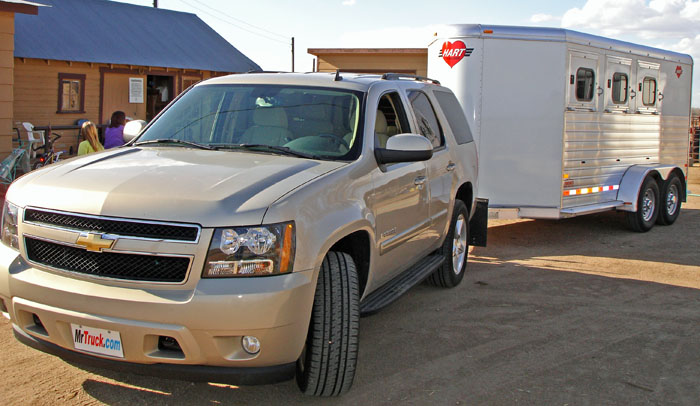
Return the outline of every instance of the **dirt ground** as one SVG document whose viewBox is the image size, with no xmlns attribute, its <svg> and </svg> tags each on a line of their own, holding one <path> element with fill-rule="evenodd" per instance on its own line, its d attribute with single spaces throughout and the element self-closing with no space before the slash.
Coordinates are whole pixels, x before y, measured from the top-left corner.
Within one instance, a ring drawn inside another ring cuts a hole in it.
<svg viewBox="0 0 700 406">
<path fill-rule="evenodd" d="M 700 209 L 700 197 L 690 196 L 677 223 L 669 227 L 658 226 L 646 234 L 632 233 L 624 227 L 621 214 L 613 212 L 560 221 L 501 221 L 490 224 L 488 248 L 474 248 L 464 281 L 456 289 L 444 290 L 421 285 L 378 314 L 361 319 L 359 363 L 353 389 L 339 399 L 315 399 L 300 395 L 293 381 L 267 386 L 240 387 L 159 379 L 100 370 L 85 371 L 22 345 L 13 338 L 10 322 L 0 317 L 0 402 L 7 405 L 99 404 L 120 405 L 183 404 L 193 405 L 324 404 L 338 405 L 423 404 L 459 405 L 490 404 L 604 405 L 609 404 L 700 405 Z M 689 192 L 700 195 L 700 168 L 693 168 Z"/>
</svg>

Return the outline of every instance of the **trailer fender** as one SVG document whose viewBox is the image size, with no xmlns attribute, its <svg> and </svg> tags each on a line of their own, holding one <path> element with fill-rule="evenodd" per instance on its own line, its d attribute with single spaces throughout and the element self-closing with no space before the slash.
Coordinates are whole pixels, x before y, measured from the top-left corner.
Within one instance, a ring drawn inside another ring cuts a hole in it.
<svg viewBox="0 0 700 406">
<path fill-rule="evenodd" d="M 631 165 L 623 175 L 620 184 L 617 196 L 617 200 L 624 204 L 616 209 L 621 211 L 636 212 L 637 208 L 638 195 L 640 191 L 643 182 L 649 174 L 657 175 L 660 179 L 665 181 L 675 169 L 681 170 L 678 166 L 670 165 Z M 663 185 L 659 184 L 660 189 Z"/>
</svg>

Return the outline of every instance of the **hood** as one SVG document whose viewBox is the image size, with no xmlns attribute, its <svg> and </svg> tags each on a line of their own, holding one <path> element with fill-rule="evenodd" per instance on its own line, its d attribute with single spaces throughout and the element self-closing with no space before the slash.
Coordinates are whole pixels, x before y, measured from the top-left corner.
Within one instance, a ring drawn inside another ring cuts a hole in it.
<svg viewBox="0 0 700 406">
<path fill-rule="evenodd" d="M 253 224 L 259 224 L 269 205 L 290 191 L 328 172 L 345 165 L 341 162 L 321 161 L 252 152 L 195 150 L 187 148 L 158 146 L 123 148 L 64 161 L 33 172 L 17 180 L 8 192 L 7 199 L 18 205 L 97 215 L 178 222 L 197 223 L 205 227 Z"/>
</svg>

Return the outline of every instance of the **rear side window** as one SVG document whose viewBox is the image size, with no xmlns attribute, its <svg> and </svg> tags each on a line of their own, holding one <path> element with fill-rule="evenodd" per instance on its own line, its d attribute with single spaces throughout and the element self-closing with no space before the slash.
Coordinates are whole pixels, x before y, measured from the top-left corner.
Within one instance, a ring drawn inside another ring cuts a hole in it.
<svg viewBox="0 0 700 406">
<path fill-rule="evenodd" d="M 656 101 L 656 79 L 649 77 L 645 77 L 643 81 L 642 95 L 642 99 L 644 106 L 654 106 Z"/>
<path fill-rule="evenodd" d="M 443 137 L 442 130 L 431 103 L 425 93 L 414 90 L 408 92 L 408 97 L 410 101 L 416 117 L 419 132 L 429 140 L 432 144 L 434 149 L 443 145 Z"/>
<path fill-rule="evenodd" d="M 595 74 L 593 70 L 588 68 L 578 68 L 576 76 L 576 100 L 586 102 L 592 101 L 593 97 L 594 91 Z"/>
<path fill-rule="evenodd" d="M 469 126 L 466 119 L 465 115 L 459 102 L 453 93 L 444 91 L 436 91 L 433 92 L 437 100 L 439 105 L 446 117 L 450 128 L 458 144 L 465 144 L 473 141 L 473 137 Z"/>
<path fill-rule="evenodd" d="M 612 83 L 612 97 L 613 103 L 618 104 L 623 104 L 627 103 L 628 95 L 628 76 L 623 73 L 616 72 L 613 76 Z"/>
</svg>

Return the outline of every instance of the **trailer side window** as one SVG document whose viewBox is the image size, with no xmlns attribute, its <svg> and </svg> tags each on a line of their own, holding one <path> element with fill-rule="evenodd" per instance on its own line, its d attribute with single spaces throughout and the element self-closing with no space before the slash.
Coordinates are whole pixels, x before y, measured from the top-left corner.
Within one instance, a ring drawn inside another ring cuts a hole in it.
<svg viewBox="0 0 700 406">
<path fill-rule="evenodd" d="M 627 103 L 628 97 L 628 76 L 624 73 L 615 72 L 613 76 L 612 83 L 612 97 L 613 103 L 618 104 L 623 104 Z"/>
<path fill-rule="evenodd" d="M 429 140 L 431 141 L 434 149 L 444 145 L 442 129 L 436 115 L 431 103 L 427 96 L 423 92 L 414 90 L 407 93 L 416 117 L 419 132 Z"/>
<path fill-rule="evenodd" d="M 578 68 L 576 76 L 576 100 L 581 101 L 587 102 L 592 101 L 594 92 L 595 74 L 593 70 L 588 68 Z"/>
<path fill-rule="evenodd" d="M 447 118 L 448 124 L 458 144 L 464 144 L 473 141 L 473 137 L 463 111 L 459 102 L 453 93 L 444 91 L 432 91 L 436 98 L 441 109 Z"/>
<path fill-rule="evenodd" d="M 656 80 L 651 77 L 645 77 L 643 81 L 643 88 L 642 101 L 645 106 L 654 106 L 656 101 Z"/>
</svg>

